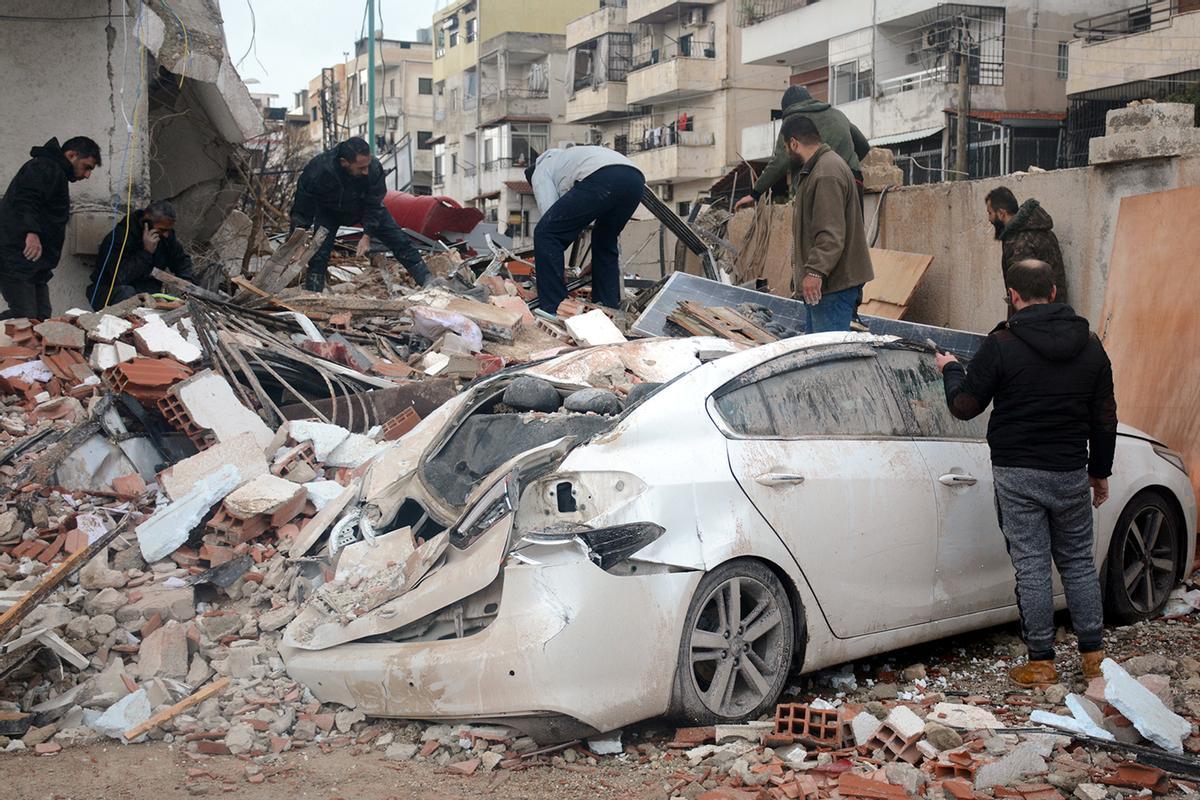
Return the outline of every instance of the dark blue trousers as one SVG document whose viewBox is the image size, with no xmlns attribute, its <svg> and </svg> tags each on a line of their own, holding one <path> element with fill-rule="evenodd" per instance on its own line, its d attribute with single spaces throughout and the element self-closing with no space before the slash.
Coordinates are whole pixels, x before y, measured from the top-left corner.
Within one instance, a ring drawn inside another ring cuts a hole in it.
<svg viewBox="0 0 1200 800">
<path fill-rule="evenodd" d="M 618 309 L 620 302 L 620 267 L 618 257 L 618 237 L 639 204 L 645 183 L 642 173 L 632 166 L 611 165 L 600 169 L 578 183 L 554 203 L 537 224 L 534 233 L 536 275 L 540 309 L 553 314 L 568 294 L 564 274 L 564 252 L 590 224 L 594 223 L 591 240 L 592 278 L 592 298 L 597 304 Z"/>
<path fill-rule="evenodd" d="M 423 285 L 429 278 L 428 268 L 420 252 L 388 212 L 384 211 L 369 222 L 364 222 L 364 232 L 374 240 L 379 242 L 391 250 L 397 261 L 403 265 L 419 286 Z M 355 224 L 341 223 L 334 215 L 320 214 L 316 221 L 317 227 L 326 227 L 330 233 L 309 262 L 306 280 L 312 290 L 319 291 L 323 288 L 328 264 L 332 253 L 339 224 Z"/>
</svg>

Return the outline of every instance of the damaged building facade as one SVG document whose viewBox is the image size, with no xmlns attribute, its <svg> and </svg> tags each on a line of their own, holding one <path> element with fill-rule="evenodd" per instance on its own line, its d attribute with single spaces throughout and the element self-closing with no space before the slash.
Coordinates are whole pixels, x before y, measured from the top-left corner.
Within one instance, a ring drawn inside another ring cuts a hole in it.
<svg viewBox="0 0 1200 800">
<path fill-rule="evenodd" d="M 0 67 L 6 75 L 27 77 L 9 82 L 5 89 L 5 123 L 0 132 L 0 159 L 6 183 L 28 157 L 29 149 L 56 136 L 60 142 L 74 135 L 87 135 L 99 143 L 104 163 L 89 180 L 71 185 L 71 215 L 63 255 L 50 286 L 55 313 L 86 304 L 85 290 L 99 244 L 127 210 L 161 198 L 172 201 L 179 213 L 177 232 L 184 242 L 205 240 L 215 232 L 243 192 L 237 158 L 240 144 L 263 132 L 262 116 L 229 59 L 217 0 L 179 0 L 171 4 L 130 0 L 92 0 L 50 5 L 29 0 L 9 0 L 2 5 L 6 16 L 0 31 Z"/>
</svg>

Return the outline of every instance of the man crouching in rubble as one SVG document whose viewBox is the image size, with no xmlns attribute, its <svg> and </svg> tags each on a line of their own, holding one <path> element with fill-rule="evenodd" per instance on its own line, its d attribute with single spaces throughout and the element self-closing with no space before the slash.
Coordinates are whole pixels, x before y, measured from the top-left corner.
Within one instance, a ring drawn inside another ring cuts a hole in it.
<svg viewBox="0 0 1200 800">
<path fill-rule="evenodd" d="M 806 304 L 806 333 L 848 331 L 862 297 L 863 286 L 874 277 L 853 175 L 848 165 L 822 139 L 816 124 L 806 116 L 795 115 L 784 120 L 781 132 L 794 168 L 798 170 L 798 182 L 795 192 L 793 219 L 794 290 Z"/>
<path fill-rule="evenodd" d="M 9 308 L 0 318 L 31 318 L 46 319 L 52 316 L 49 282 L 60 258 L 70 213 L 69 183 L 88 179 L 95 168 L 101 164 L 101 154 L 96 141 L 84 136 L 69 138 L 61 147 L 56 137 L 31 150 L 29 159 L 12 179 L 0 203 L 0 291 Z"/>
<path fill-rule="evenodd" d="M 592 263 L 592 300 L 601 305 L 616 309 L 620 306 L 619 236 L 640 202 L 645 184 L 643 173 L 626 157 L 606 147 L 585 144 L 547 150 L 525 172 L 542 215 L 534 230 L 535 258 L 539 307 L 552 315 L 568 294 L 564 272 L 564 252 L 590 224 L 594 223 L 591 241 Z"/>
<path fill-rule="evenodd" d="M 162 283 L 151 275 L 154 269 L 162 269 L 190 282 L 195 282 L 191 259 L 174 234 L 176 212 L 170 201 L 160 200 L 134 212 L 118 223 L 101 242 L 87 295 L 94 311 L 122 301 L 141 293 L 156 293 L 162 291 Z"/>
<path fill-rule="evenodd" d="M 385 175 L 379 160 L 372 156 L 367 142 L 359 137 L 353 137 L 314 157 L 301 172 L 290 214 L 292 228 L 326 227 L 328 235 L 309 263 L 305 279 L 305 289 L 319 293 L 324 290 L 327 268 L 339 226 L 361 224 L 366 234 L 391 249 L 396 260 L 404 266 L 418 285 L 424 286 L 430 279 L 430 273 L 420 253 L 382 204 L 386 192 Z"/>
<path fill-rule="evenodd" d="M 999 520 L 1016 573 L 1016 591 L 1023 638 L 1028 649 L 1028 663 L 1014 667 L 1009 676 L 1023 687 L 1058 683 L 1055 661 L 1051 560 L 1061 576 L 1081 656 L 1084 678 L 1100 677 L 1103 657 L 1101 591 L 1093 560 L 1093 507 L 1098 507 L 1107 499 L 1116 441 L 1117 419 L 1111 364 L 1099 339 L 1089 331 L 1088 322 L 1056 298 L 1053 269 L 1043 261 L 1025 260 L 1014 264 L 1007 273 L 1012 315 L 988 336 L 967 370 L 951 354 L 936 354 L 950 412 L 959 419 L 972 419 L 994 402 L 988 430 Z"/>
</svg>

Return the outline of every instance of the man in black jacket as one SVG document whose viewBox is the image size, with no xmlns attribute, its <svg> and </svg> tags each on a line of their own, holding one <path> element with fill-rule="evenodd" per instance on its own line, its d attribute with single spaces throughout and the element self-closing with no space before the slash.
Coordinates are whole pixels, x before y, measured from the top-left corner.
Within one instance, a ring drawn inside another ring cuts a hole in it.
<svg viewBox="0 0 1200 800">
<path fill-rule="evenodd" d="M 339 226 L 361 224 L 367 235 L 386 245 L 419 285 L 425 285 L 430 279 L 428 268 L 419 252 L 382 204 L 386 191 L 383 169 L 378 159 L 372 157 L 367 141 L 359 137 L 353 137 L 314 157 L 302 171 L 290 214 L 292 228 L 324 227 L 330 232 L 321 247 L 309 262 L 305 280 L 305 289 L 318 292 L 323 291 L 328 263 Z"/>
<path fill-rule="evenodd" d="M 1054 613 L 1051 560 L 1060 573 L 1078 643 L 1085 678 L 1098 677 L 1103 658 L 1101 590 L 1093 561 L 1092 509 L 1106 501 L 1116 442 L 1117 417 L 1111 364 L 1098 337 L 1090 333 L 1087 321 L 1065 304 L 1057 303 L 1053 269 L 1043 261 L 1027 260 L 1011 265 L 1007 276 L 1013 315 L 991 332 L 966 371 L 952 355 L 937 354 L 949 409 L 958 419 L 972 419 L 994 402 L 988 430 L 999 518 L 1016 574 L 1016 595 L 1029 663 L 1012 668 L 1010 677 L 1023 686 L 1041 686 L 1059 682 L 1054 662 Z"/>
<path fill-rule="evenodd" d="M 190 257 L 174 234 L 176 214 L 171 202 L 160 200 L 134 212 L 117 224 L 100 244 L 87 295 L 94 311 L 122 301 L 140 293 L 156 293 L 162 291 L 162 284 L 150 274 L 155 268 L 170 272 L 187 281 L 195 281 Z"/>
<path fill-rule="evenodd" d="M 88 179 L 95 168 L 101 164 L 100 150 L 96 142 L 86 137 L 78 136 L 67 140 L 61 147 L 55 137 L 42 146 L 31 148 L 30 157 L 13 178 L 0 202 L 0 292 L 9 307 L 0 318 L 49 318 L 52 314 L 48 284 L 61 255 L 70 209 L 69 183 Z"/>
</svg>

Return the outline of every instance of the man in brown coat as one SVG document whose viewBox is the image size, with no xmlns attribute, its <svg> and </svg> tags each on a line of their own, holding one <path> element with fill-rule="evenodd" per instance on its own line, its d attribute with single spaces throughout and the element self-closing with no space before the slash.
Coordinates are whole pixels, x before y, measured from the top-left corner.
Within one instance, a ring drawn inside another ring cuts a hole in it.
<svg viewBox="0 0 1200 800">
<path fill-rule="evenodd" d="M 793 231 L 794 291 L 807 305 L 806 333 L 848 330 L 862 296 L 862 286 L 874 277 L 853 175 L 849 167 L 822 139 L 814 122 L 803 115 L 795 115 L 784 121 L 781 132 L 793 164 L 799 168 L 799 181 L 794 202 Z"/>
<path fill-rule="evenodd" d="M 1051 267 L 1057 292 L 1057 302 L 1067 303 L 1067 287 L 1064 262 L 1057 238 L 1053 231 L 1053 220 L 1036 199 L 1029 199 L 1019 206 L 1016 197 L 1009 188 L 1001 186 L 989 192 L 985 199 L 989 221 L 994 227 L 996 239 L 1002 242 L 1002 272 L 1005 288 L 1009 288 L 1007 273 L 1014 264 L 1027 260 L 1043 261 Z"/>
</svg>

